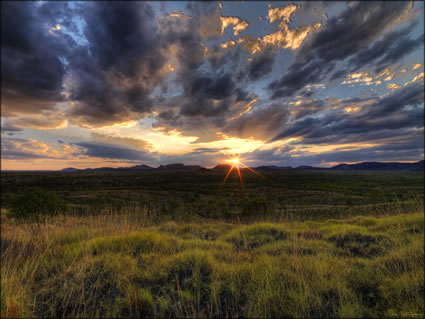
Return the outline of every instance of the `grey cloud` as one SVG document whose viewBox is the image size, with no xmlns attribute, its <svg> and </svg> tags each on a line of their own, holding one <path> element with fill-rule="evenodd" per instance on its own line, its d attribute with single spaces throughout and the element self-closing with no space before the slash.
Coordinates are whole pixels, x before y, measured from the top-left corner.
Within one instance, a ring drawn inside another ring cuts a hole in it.
<svg viewBox="0 0 425 319">
<path fill-rule="evenodd" d="M 360 149 L 343 151 L 343 150 L 327 152 L 318 154 L 312 154 L 300 152 L 296 154 L 289 153 L 289 149 L 280 150 L 276 148 L 269 150 L 257 150 L 249 154 L 243 155 L 250 160 L 250 166 L 266 165 L 289 166 L 295 167 L 304 165 L 319 166 L 323 164 L 327 166 L 334 166 L 329 163 L 359 162 L 366 161 L 418 161 L 423 159 L 423 148 L 419 147 L 408 147 L 401 149 L 395 149 L 378 146 L 376 147 L 364 148 Z"/>
<path fill-rule="evenodd" d="M 68 113 L 80 121 L 97 126 L 128 120 L 135 116 L 141 116 L 151 110 L 152 104 L 150 96 L 154 89 L 162 80 L 164 76 L 159 72 L 166 62 L 166 58 L 163 54 L 158 39 L 158 33 L 154 19 L 154 14 L 150 4 L 142 2 L 115 2 L 103 3 L 93 2 L 84 4 L 83 16 L 86 23 L 84 34 L 89 43 L 88 48 L 80 48 L 70 61 L 74 67 L 68 83 L 71 94 L 70 98 L 75 104 Z"/>
<path fill-rule="evenodd" d="M 303 88 L 308 84 L 321 82 L 325 79 L 327 74 L 334 68 L 334 64 L 332 62 L 326 63 L 318 59 L 306 63 L 302 62 L 296 62 L 290 66 L 287 73 L 278 80 L 273 81 L 268 85 L 268 89 L 272 92 L 272 99 L 283 97 L 290 97 L 296 92 Z"/>
<path fill-rule="evenodd" d="M 249 64 L 248 70 L 249 80 L 257 80 L 263 77 L 271 72 L 275 61 L 276 57 L 277 50 L 273 47 L 269 47 L 258 54 L 254 56 L 253 60 Z"/>
<path fill-rule="evenodd" d="M 400 111 L 406 106 L 416 106 L 420 105 L 424 103 L 424 86 L 423 81 L 419 81 L 411 84 L 400 89 L 395 91 L 387 96 L 381 99 L 371 106 L 364 115 L 363 118 L 366 117 L 373 119 L 373 118 L 392 113 Z"/>
<path fill-rule="evenodd" d="M 423 118 L 424 110 L 418 105 L 423 105 L 424 98 L 423 87 L 423 83 L 416 82 L 393 92 L 384 98 L 376 99 L 372 104 L 363 106 L 363 110 L 357 113 L 347 113 L 340 110 L 330 112 L 321 118 L 307 117 L 290 124 L 279 134 L 272 139 L 272 141 L 290 137 L 302 136 L 306 142 L 313 143 L 318 143 L 331 136 L 336 138 L 336 141 L 343 139 L 348 134 L 362 134 L 382 130 L 395 130 L 403 128 L 423 128 L 424 124 Z M 354 101 L 357 99 L 350 99 L 349 102 Z M 405 109 L 406 106 L 410 106 L 410 109 Z"/>
<path fill-rule="evenodd" d="M 58 2 L 38 5 L 34 2 L 1 2 L 1 16 L 2 36 L 1 45 L 2 49 L 1 60 L 1 78 L 2 110 L 3 116 L 25 113 L 37 113 L 42 110 L 54 110 L 56 103 L 66 100 L 61 94 L 63 79 L 66 72 L 66 68 L 59 58 L 69 56 L 70 49 L 74 46 L 73 40 L 65 34 L 58 36 L 49 33 L 46 27 L 56 25 L 56 17 L 49 11 L 42 12 L 44 7 L 48 6 L 62 12 L 67 4 Z M 66 20 L 66 15 L 62 18 Z"/>
<path fill-rule="evenodd" d="M 415 39 L 410 39 L 410 33 L 416 24 L 416 22 L 402 29 L 387 33 L 383 37 L 367 47 L 360 49 L 357 54 L 352 57 L 347 64 L 348 64 L 350 73 L 351 72 L 355 71 L 367 65 L 373 65 L 375 72 L 379 73 L 385 68 L 391 65 L 410 53 L 421 45 L 423 45 L 423 35 Z"/>
<path fill-rule="evenodd" d="M 305 116 L 313 114 L 323 110 L 326 108 L 326 101 L 322 100 L 317 100 L 313 99 L 315 100 L 299 101 L 302 102 L 294 107 L 295 115 L 295 119 L 299 119 Z"/>
<path fill-rule="evenodd" d="M 330 18 L 320 30 L 312 34 L 302 45 L 296 57 L 296 61 L 290 66 L 287 72 L 279 79 L 274 81 L 268 86 L 273 98 L 291 96 L 308 84 L 317 83 L 323 81 L 329 73 L 333 72 L 338 62 L 343 62 L 348 58 L 360 53 L 365 57 L 366 48 L 392 27 L 398 23 L 400 17 L 407 14 L 411 6 L 409 2 L 390 2 L 384 4 L 380 2 L 358 2 L 351 5 L 338 16 Z M 381 52 L 382 63 L 387 63 L 401 58 L 402 54 L 396 53 L 397 49 L 393 47 L 393 52 Z M 334 73 L 334 80 L 338 74 Z"/>
<path fill-rule="evenodd" d="M 28 139 L 14 138 L 2 138 L 1 142 L 1 159 L 14 160 L 36 159 L 49 158 L 54 158 L 49 154 L 40 152 L 40 148 L 33 141 Z"/>
<path fill-rule="evenodd" d="M 91 157 L 126 160 L 135 161 L 150 161 L 154 158 L 152 154 L 148 152 L 141 150 L 137 150 L 115 145 L 107 143 L 97 142 L 80 142 L 72 144 L 81 148 L 81 152 L 76 153 L 73 155 L 85 155 Z"/>
<path fill-rule="evenodd" d="M 1 126 L 1 131 L 4 132 L 19 132 L 24 130 L 20 127 L 15 126 L 14 124 L 7 119 L 6 118 Z"/>
<path fill-rule="evenodd" d="M 271 135 L 283 127 L 289 115 L 289 112 L 285 105 L 275 104 L 271 105 L 268 105 L 264 107 L 258 107 L 248 113 L 244 114 L 238 118 L 228 122 L 228 123 L 223 129 L 224 132 L 229 133 L 242 138 L 253 136 L 266 139 Z"/>
</svg>

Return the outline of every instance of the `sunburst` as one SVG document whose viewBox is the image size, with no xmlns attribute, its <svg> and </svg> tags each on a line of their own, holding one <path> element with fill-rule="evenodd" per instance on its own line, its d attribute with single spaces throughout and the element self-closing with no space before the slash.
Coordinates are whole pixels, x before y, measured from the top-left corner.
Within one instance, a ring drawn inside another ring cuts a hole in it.
<svg viewBox="0 0 425 319">
<path fill-rule="evenodd" d="M 231 163 L 231 166 L 228 171 L 221 185 L 222 186 L 224 185 L 234 168 L 236 169 L 242 189 L 243 190 L 244 190 L 244 186 L 242 176 L 240 169 L 240 166 L 244 166 L 243 167 L 248 169 L 254 173 L 264 178 L 266 178 L 264 176 L 242 162 L 239 156 L 233 156 L 233 157 L 227 160 L 227 162 Z"/>
</svg>

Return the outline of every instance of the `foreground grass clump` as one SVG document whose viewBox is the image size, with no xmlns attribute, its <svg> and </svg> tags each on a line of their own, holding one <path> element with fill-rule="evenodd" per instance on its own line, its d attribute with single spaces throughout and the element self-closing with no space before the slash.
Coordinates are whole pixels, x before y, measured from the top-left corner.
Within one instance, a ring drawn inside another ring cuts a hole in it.
<svg viewBox="0 0 425 319">
<path fill-rule="evenodd" d="M 424 217 L 422 212 L 381 218 L 362 216 L 346 219 L 317 222 L 263 223 L 240 225 L 218 222 L 208 222 L 201 224 L 170 222 L 148 227 L 131 220 L 131 216 L 59 217 L 41 225 L 16 223 L 2 214 L 1 263 L 1 317 L 256 317 L 424 317 Z"/>
</svg>

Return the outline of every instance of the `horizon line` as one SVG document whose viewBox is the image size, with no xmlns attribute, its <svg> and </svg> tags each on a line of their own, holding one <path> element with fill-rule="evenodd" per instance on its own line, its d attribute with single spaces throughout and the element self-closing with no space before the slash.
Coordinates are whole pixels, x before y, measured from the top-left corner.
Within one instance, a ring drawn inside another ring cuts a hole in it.
<svg viewBox="0 0 425 319">
<path fill-rule="evenodd" d="M 108 168 L 116 169 L 121 168 L 128 168 L 145 165 L 153 169 L 157 169 L 162 166 L 175 165 L 194 166 L 198 166 L 202 168 L 212 169 L 220 165 L 224 165 L 231 166 L 231 164 L 225 163 L 218 163 L 214 166 L 204 166 L 197 164 L 173 163 L 165 164 L 161 164 L 156 167 L 142 163 L 126 166 L 117 166 L 115 167 L 111 166 L 89 167 L 81 168 L 77 168 L 72 166 L 68 166 L 58 169 L 0 169 L 0 172 L 39 172 L 43 171 L 48 172 L 57 172 L 61 171 L 65 169 L 71 169 L 82 170 Z M 363 163 L 418 163 L 425 160 L 423 159 L 415 161 L 367 161 L 345 162 L 339 162 L 333 165 L 327 166 L 302 165 L 294 166 L 282 164 L 264 164 L 255 166 L 251 166 L 247 165 L 245 166 L 252 168 L 256 168 L 264 166 L 284 167 L 295 168 L 301 167 L 324 168 L 331 168 L 340 165 L 344 164 L 349 165 L 353 165 Z M 242 166 L 241 169 L 245 169 Z"/>
</svg>

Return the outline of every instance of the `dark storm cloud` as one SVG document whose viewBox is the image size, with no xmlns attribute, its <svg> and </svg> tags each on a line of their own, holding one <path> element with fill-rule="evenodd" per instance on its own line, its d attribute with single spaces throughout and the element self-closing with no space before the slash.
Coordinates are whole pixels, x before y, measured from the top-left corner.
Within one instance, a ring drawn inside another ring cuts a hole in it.
<svg viewBox="0 0 425 319">
<path fill-rule="evenodd" d="M 303 88 L 308 84 L 322 82 L 326 77 L 326 76 L 334 67 L 334 63 L 325 63 L 318 59 L 306 63 L 304 62 L 296 62 L 290 66 L 287 72 L 281 79 L 271 82 L 268 88 L 272 94 L 272 98 L 289 97 L 299 90 Z"/>
<path fill-rule="evenodd" d="M 423 105 L 424 101 L 424 85 L 423 81 L 419 81 L 403 87 L 384 97 L 371 106 L 363 115 L 363 119 L 370 118 L 368 119 L 373 119 L 377 117 L 388 115 L 388 114 L 401 111 L 405 106 L 414 106 Z"/>
<path fill-rule="evenodd" d="M 271 72 L 276 58 L 277 49 L 273 48 L 267 48 L 258 54 L 254 56 L 253 60 L 250 62 L 248 70 L 249 80 L 257 80 L 263 77 Z"/>
<path fill-rule="evenodd" d="M 217 44 L 212 44 L 208 46 L 208 53 L 206 59 L 210 64 L 213 71 L 221 70 L 225 67 L 235 66 L 235 61 L 239 61 L 241 58 L 241 50 L 239 46 L 235 47 L 231 50 L 227 50 L 223 48 Z"/>
<path fill-rule="evenodd" d="M 240 117 L 231 121 L 223 128 L 223 132 L 228 133 L 243 138 L 254 136 L 266 139 L 277 131 L 281 129 L 289 116 L 289 112 L 285 105 L 274 104 L 261 107 L 259 107 L 248 113 L 244 114 Z"/>
<path fill-rule="evenodd" d="M 290 137 L 298 136 L 315 135 L 316 131 L 320 131 L 321 126 L 321 122 L 319 119 L 315 119 L 310 117 L 307 118 L 303 119 L 285 127 L 283 131 L 272 139 L 271 138 L 271 142 L 282 139 Z M 320 135 L 316 137 L 321 137 Z"/>
<path fill-rule="evenodd" d="M 326 61 L 341 60 L 355 53 L 360 49 L 368 45 L 378 37 L 387 28 L 395 24 L 398 19 L 411 7 L 411 3 L 402 1 L 385 3 L 379 2 L 359 2 L 352 5 L 338 16 L 330 18 L 324 27 L 308 39 L 301 48 L 298 57 L 306 60 L 319 57 Z"/>
<path fill-rule="evenodd" d="M 330 112 L 325 116 L 321 118 L 306 117 L 288 126 L 271 141 L 273 141 L 289 137 L 302 136 L 304 143 L 321 143 L 324 141 L 336 143 L 350 135 L 367 134 L 381 130 L 395 130 L 403 128 L 424 128 L 424 123 L 423 119 L 424 113 L 423 107 L 419 107 L 424 103 L 423 81 L 419 81 L 399 89 L 384 97 L 375 99 L 375 101 L 362 107 L 362 110 L 357 113 L 347 113 L 341 110 Z M 349 102 L 357 101 L 354 99 L 350 99 Z M 361 99 L 356 100 L 360 103 Z M 331 142 L 328 138 L 332 137 Z"/>
<path fill-rule="evenodd" d="M 180 114 L 190 116 L 200 115 L 205 116 L 216 116 L 225 113 L 235 99 L 237 93 L 236 89 L 236 85 L 230 74 L 216 75 L 202 75 L 198 74 L 192 76 L 183 83 L 184 91 L 184 102 L 181 108 Z"/>
<path fill-rule="evenodd" d="M 72 144 L 81 148 L 81 152 L 76 153 L 73 155 L 85 155 L 91 157 L 126 160 L 135 161 L 149 161 L 153 159 L 152 154 L 143 150 L 137 150 L 111 144 L 107 143 L 97 142 L 79 142 Z"/>
<path fill-rule="evenodd" d="M 405 28 L 391 32 L 385 35 L 380 39 L 376 41 L 368 47 L 359 50 L 359 52 L 349 60 L 348 65 L 350 69 L 349 73 L 357 70 L 368 64 L 372 66 L 377 74 L 385 68 L 396 62 L 416 49 L 423 44 L 423 35 L 415 39 L 411 39 L 409 35 L 415 25 L 416 24 L 412 24 Z"/>
<path fill-rule="evenodd" d="M 374 131 L 384 130 L 394 130 L 396 134 L 400 134 L 400 129 L 407 128 L 423 128 L 423 118 L 424 114 L 423 109 L 419 108 L 413 110 L 409 110 L 399 114 L 378 119 L 364 120 L 358 117 L 340 113 L 337 115 L 331 115 L 322 119 L 316 119 L 309 117 L 296 122 L 290 125 L 288 124 L 286 129 L 270 141 L 274 141 L 291 137 L 303 137 L 302 143 L 309 144 L 332 143 L 341 143 L 344 141 L 349 143 L 357 140 L 355 136 L 362 136 L 364 141 L 370 140 Z M 388 131 L 384 135 L 388 135 Z"/>
<path fill-rule="evenodd" d="M 295 119 L 299 119 L 308 115 L 310 115 L 318 112 L 325 109 L 327 105 L 327 102 L 323 100 L 308 100 L 306 101 L 300 101 L 301 103 L 295 106 L 294 109 L 295 115 Z"/>
<path fill-rule="evenodd" d="M 234 92 L 235 88 L 235 84 L 232 79 L 230 74 L 225 74 L 215 78 L 206 76 L 201 76 L 192 78 L 188 81 L 187 85 L 186 93 L 191 95 L 195 95 L 199 94 L 201 96 L 212 99 L 222 99 L 231 96 Z"/>
<path fill-rule="evenodd" d="M 352 4 L 338 16 L 330 18 L 320 30 L 312 34 L 302 45 L 296 57 L 295 61 L 281 78 L 272 82 L 268 87 L 272 94 L 272 98 L 290 96 L 308 84 L 317 83 L 324 80 L 330 72 L 334 71 L 337 63 L 361 52 L 364 59 L 367 55 L 365 49 L 393 26 L 397 24 L 400 17 L 407 14 L 412 4 L 408 2 L 390 2 L 386 3 L 378 2 L 359 2 Z M 375 54 L 374 59 L 380 58 L 382 63 L 393 62 L 402 57 L 403 54 L 397 52 L 398 43 L 390 52 L 381 51 L 379 56 Z M 401 40 L 400 44 L 406 44 L 406 40 Z M 416 40 L 414 44 L 409 43 L 413 48 L 416 44 Z"/>
<path fill-rule="evenodd" d="M 353 150 L 346 150 L 342 149 L 318 154 L 313 154 L 301 151 L 297 151 L 293 146 L 288 146 L 282 149 L 275 148 L 268 150 L 257 150 L 251 153 L 244 154 L 244 158 L 250 160 L 250 166 L 264 165 L 265 162 L 271 165 L 296 167 L 301 165 L 322 166 L 320 165 L 332 166 L 336 163 L 370 161 L 417 161 L 422 158 L 423 150 L 423 137 L 411 143 L 406 140 L 407 143 L 396 144 L 393 148 L 389 145 L 380 145 L 373 147 L 358 148 Z"/>
<path fill-rule="evenodd" d="M 154 13 L 149 3 L 140 2 L 112 2 L 106 3 L 94 2 L 84 4 L 84 9 L 82 15 L 86 23 L 84 34 L 90 45 L 85 49 L 81 48 L 71 61 L 74 67 L 69 80 L 70 99 L 74 101 L 76 105 L 69 111 L 70 115 L 88 124 L 97 126 L 131 119 L 134 114 L 141 115 L 151 110 L 152 102 L 149 96 L 155 87 L 163 79 L 160 71 L 166 61 L 162 53 L 158 37 L 158 32 L 154 19 Z"/>
<path fill-rule="evenodd" d="M 219 21 L 217 12 L 212 12 L 201 4 L 193 4 L 189 20 L 170 16 L 160 18 L 160 39 L 164 46 L 172 46 L 178 61 L 175 74 L 175 81 L 183 91 L 179 95 L 157 99 L 155 110 L 159 111 L 157 126 L 174 127 L 182 131 L 187 135 L 201 136 L 198 141 L 210 141 L 216 138 L 216 132 L 222 128 L 228 119 L 241 112 L 234 107 L 239 101 L 242 105 L 248 103 L 254 99 L 256 95 L 246 90 L 246 79 L 239 78 L 240 70 L 239 66 L 240 54 L 238 49 L 230 51 L 221 49 L 217 44 L 212 44 L 207 47 L 205 43 L 206 37 L 202 27 L 208 19 L 212 19 L 214 23 Z"/>
<path fill-rule="evenodd" d="M 235 102 L 248 102 L 255 96 L 246 91 L 243 84 L 227 71 L 234 70 L 235 61 L 239 59 L 239 50 L 225 53 L 217 44 L 211 46 L 207 56 L 205 45 L 201 44 L 204 38 L 200 31 L 201 20 L 208 16 L 203 5 L 193 5 L 193 12 L 199 14 L 188 20 L 172 17 L 160 17 L 157 22 L 150 4 L 142 2 L 116 2 L 100 3 L 96 2 L 78 3 L 73 10 L 65 3 L 48 3 L 39 5 L 34 3 L 2 4 L 2 93 L 3 115 L 20 114 L 24 112 L 38 113 L 42 110 L 58 111 L 58 116 L 64 116 L 54 104 L 69 101 L 66 114 L 72 123 L 91 126 L 102 126 L 142 117 L 151 111 L 157 101 L 150 96 L 158 84 L 165 92 L 167 86 L 163 80 L 168 74 L 163 69 L 171 55 L 175 54 L 178 61 L 175 83 L 182 85 L 183 94 L 176 99 L 172 110 L 161 110 L 164 119 L 165 114 L 177 114 L 186 127 L 194 123 L 189 118 L 198 116 L 212 118 L 205 126 L 223 125 L 225 115 Z M 83 34 L 86 46 L 77 43 L 66 32 L 79 33 L 75 18 L 83 20 Z M 214 72 L 206 72 L 200 67 L 209 63 Z M 55 27 L 60 23 L 62 30 L 47 30 Z M 258 71 L 253 70 L 253 74 L 257 77 Z M 176 48 L 171 54 L 170 47 Z"/>
<path fill-rule="evenodd" d="M 52 10 L 44 10 L 45 5 L 39 5 L 34 2 L 1 2 L 1 72 L 2 116 L 24 113 L 37 113 L 42 110 L 54 110 L 57 102 L 64 101 L 64 96 L 61 96 L 63 79 L 67 69 L 60 59 L 67 57 L 74 44 L 71 38 L 65 34 L 58 35 L 48 32 L 48 28 L 56 26 L 57 21 L 53 13 L 58 11 L 65 12 L 66 3 L 48 3 Z M 65 15 L 62 20 L 67 20 Z"/>
<path fill-rule="evenodd" d="M 218 71 L 213 73 L 208 73 L 200 70 L 201 64 L 192 62 L 200 58 L 203 63 L 205 58 L 198 57 L 188 62 L 186 55 L 183 53 L 179 56 L 180 68 L 177 72 L 177 79 L 182 85 L 183 89 L 183 93 L 180 97 L 180 114 L 186 116 L 197 116 L 199 115 L 209 117 L 222 115 L 227 112 L 232 103 L 237 99 L 244 100 L 248 98 L 249 94 L 242 88 L 237 85 L 231 73 L 222 72 Z M 188 38 L 193 37 L 192 41 L 197 38 L 194 34 L 189 34 Z M 185 37 L 185 41 L 190 41 Z M 186 48 L 182 50 L 186 53 Z M 183 46 L 185 42 L 181 43 Z M 189 57 L 193 55 L 192 52 Z"/>
</svg>

